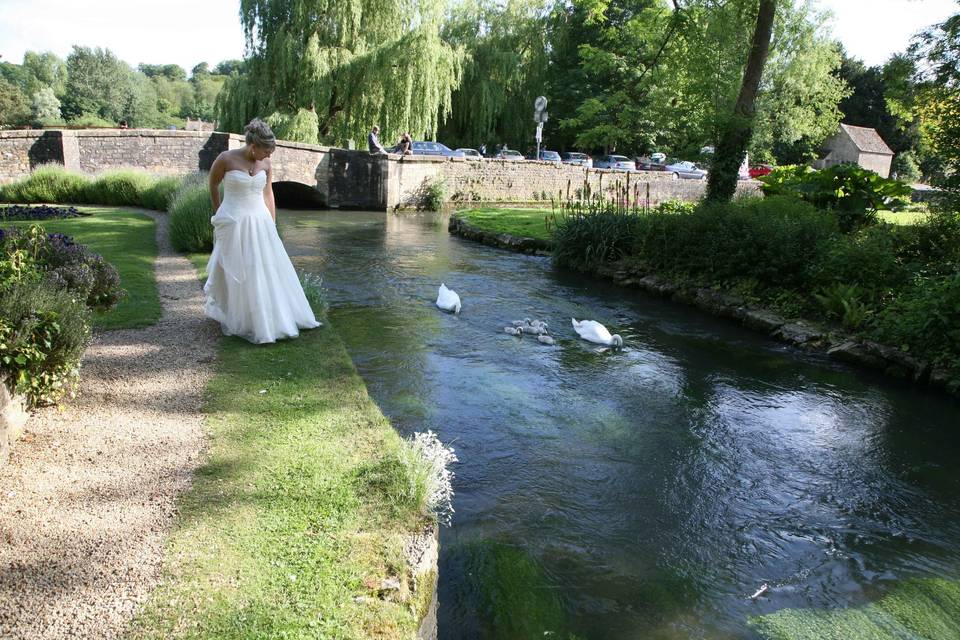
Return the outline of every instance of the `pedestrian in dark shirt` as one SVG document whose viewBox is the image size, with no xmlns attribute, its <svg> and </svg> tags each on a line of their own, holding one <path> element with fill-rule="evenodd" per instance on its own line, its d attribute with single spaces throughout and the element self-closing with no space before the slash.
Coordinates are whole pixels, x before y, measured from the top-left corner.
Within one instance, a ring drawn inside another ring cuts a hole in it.
<svg viewBox="0 0 960 640">
<path fill-rule="evenodd" d="M 379 141 L 378 135 L 380 131 L 379 127 L 375 125 L 372 129 L 368 136 L 368 142 L 369 152 L 372 154 L 385 154 L 387 153 Z"/>
</svg>

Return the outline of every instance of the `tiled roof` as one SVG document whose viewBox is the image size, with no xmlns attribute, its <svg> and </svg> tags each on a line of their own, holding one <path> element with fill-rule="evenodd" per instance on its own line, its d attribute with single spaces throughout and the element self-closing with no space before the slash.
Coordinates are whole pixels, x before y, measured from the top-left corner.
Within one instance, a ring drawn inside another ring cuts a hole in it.
<svg viewBox="0 0 960 640">
<path fill-rule="evenodd" d="M 865 152 L 893 155 L 892 151 L 882 139 L 875 129 L 844 124 L 840 124 L 841 129 L 848 135 L 860 151 Z"/>
</svg>

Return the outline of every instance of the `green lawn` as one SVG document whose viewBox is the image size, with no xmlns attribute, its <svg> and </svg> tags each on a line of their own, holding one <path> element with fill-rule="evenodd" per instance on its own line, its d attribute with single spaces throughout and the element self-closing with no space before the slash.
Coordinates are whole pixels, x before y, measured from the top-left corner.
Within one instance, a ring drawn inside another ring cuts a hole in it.
<svg viewBox="0 0 960 640">
<path fill-rule="evenodd" d="M 208 459 L 198 471 L 191 489 L 179 500 L 179 523 L 168 541 L 163 581 L 132 625 L 132 638 L 412 638 L 426 607 L 427 588 L 403 603 L 377 598 L 376 587 L 388 576 L 407 578 L 403 546 L 406 534 L 423 528 L 423 511 L 403 495 L 409 478 L 396 470 L 401 439 L 370 398 L 340 339 L 325 321 L 324 326 L 278 344 L 255 346 L 236 338 L 222 338 L 214 377 L 207 389 Z M 193 256 L 195 263 L 205 263 L 201 256 Z"/>
<path fill-rule="evenodd" d="M 459 211 L 456 213 L 466 220 L 473 226 L 480 229 L 497 233 L 505 233 L 519 237 L 527 237 L 545 240 L 551 240 L 551 235 L 545 224 L 545 218 L 553 213 L 548 209 L 517 209 L 479 208 Z"/>
<path fill-rule="evenodd" d="M 954 640 L 960 637 L 960 582 L 944 579 L 906 580 L 878 601 L 862 607 L 834 610 L 808 609 L 784 609 L 768 615 L 752 618 L 749 624 L 763 636 L 771 640 L 898 640 L 912 638 L 928 640 Z"/>
<path fill-rule="evenodd" d="M 116 267 L 126 294 L 115 310 L 94 314 L 94 326 L 103 329 L 133 328 L 152 325 L 160 319 L 162 310 L 158 294 L 154 266 L 157 249 L 155 234 L 155 223 L 146 215 L 125 209 L 112 207 L 80 207 L 81 211 L 95 214 L 89 217 L 44 221 L 40 223 L 47 232 L 58 232 L 73 236 L 77 242 L 86 245 Z M 38 222 L 19 221 L 15 222 L 0 222 L 2 226 L 29 226 Z"/>
</svg>

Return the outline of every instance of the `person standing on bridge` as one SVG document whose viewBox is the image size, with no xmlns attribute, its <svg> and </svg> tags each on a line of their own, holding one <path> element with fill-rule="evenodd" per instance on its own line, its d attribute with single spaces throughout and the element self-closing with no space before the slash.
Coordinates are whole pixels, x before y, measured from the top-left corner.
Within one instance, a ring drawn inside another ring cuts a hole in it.
<svg viewBox="0 0 960 640">
<path fill-rule="evenodd" d="M 379 141 L 379 134 L 380 130 L 378 126 L 374 125 L 368 136 L 368 142 L 369 152 L 372 154 L 386 154 L 387 152 Z"/>
<path fill-rule="evenodd" d="M 204 286 L 206 315 L 220 323 L 224 334 L 238 336 L 257 344 L 298 336 L 300 330 L 319 326 L 276 229 L 276 208 L 271 184 L 273 176 L 270 158 L 276 147 L 275 136 L 264 121 L 255 118 L 245 128 L 245 147 L 222 152 L 212 164 L 209 175 L 210 196 L 215 214 L 211 219 L 214 229 L 214 247 L 207 266 L 208 278 Z M 222 183 L 224 196 L 221 202 L 219 189 Z"/>
</svg>

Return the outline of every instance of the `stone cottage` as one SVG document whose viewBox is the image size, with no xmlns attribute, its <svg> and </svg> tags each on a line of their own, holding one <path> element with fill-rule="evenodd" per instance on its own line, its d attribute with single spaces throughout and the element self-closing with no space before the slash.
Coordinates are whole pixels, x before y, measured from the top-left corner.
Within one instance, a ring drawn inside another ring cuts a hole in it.
<svg viewBox="0 0 960 640">
<path fill-rule="evenodd" d="M 875 129 L 844 124 L 840 124 L 839 131 L 824 142 L 821 151 L 821 158 L 814 163 L 814 167 L 820 169 L 830 166 L 847 162 L 855 163 L 862 167 L 873 171 L 885 178 L 889 177 L 891 164 L 894 155 L 892 151 L 879 135 Z"/>
</svg>

